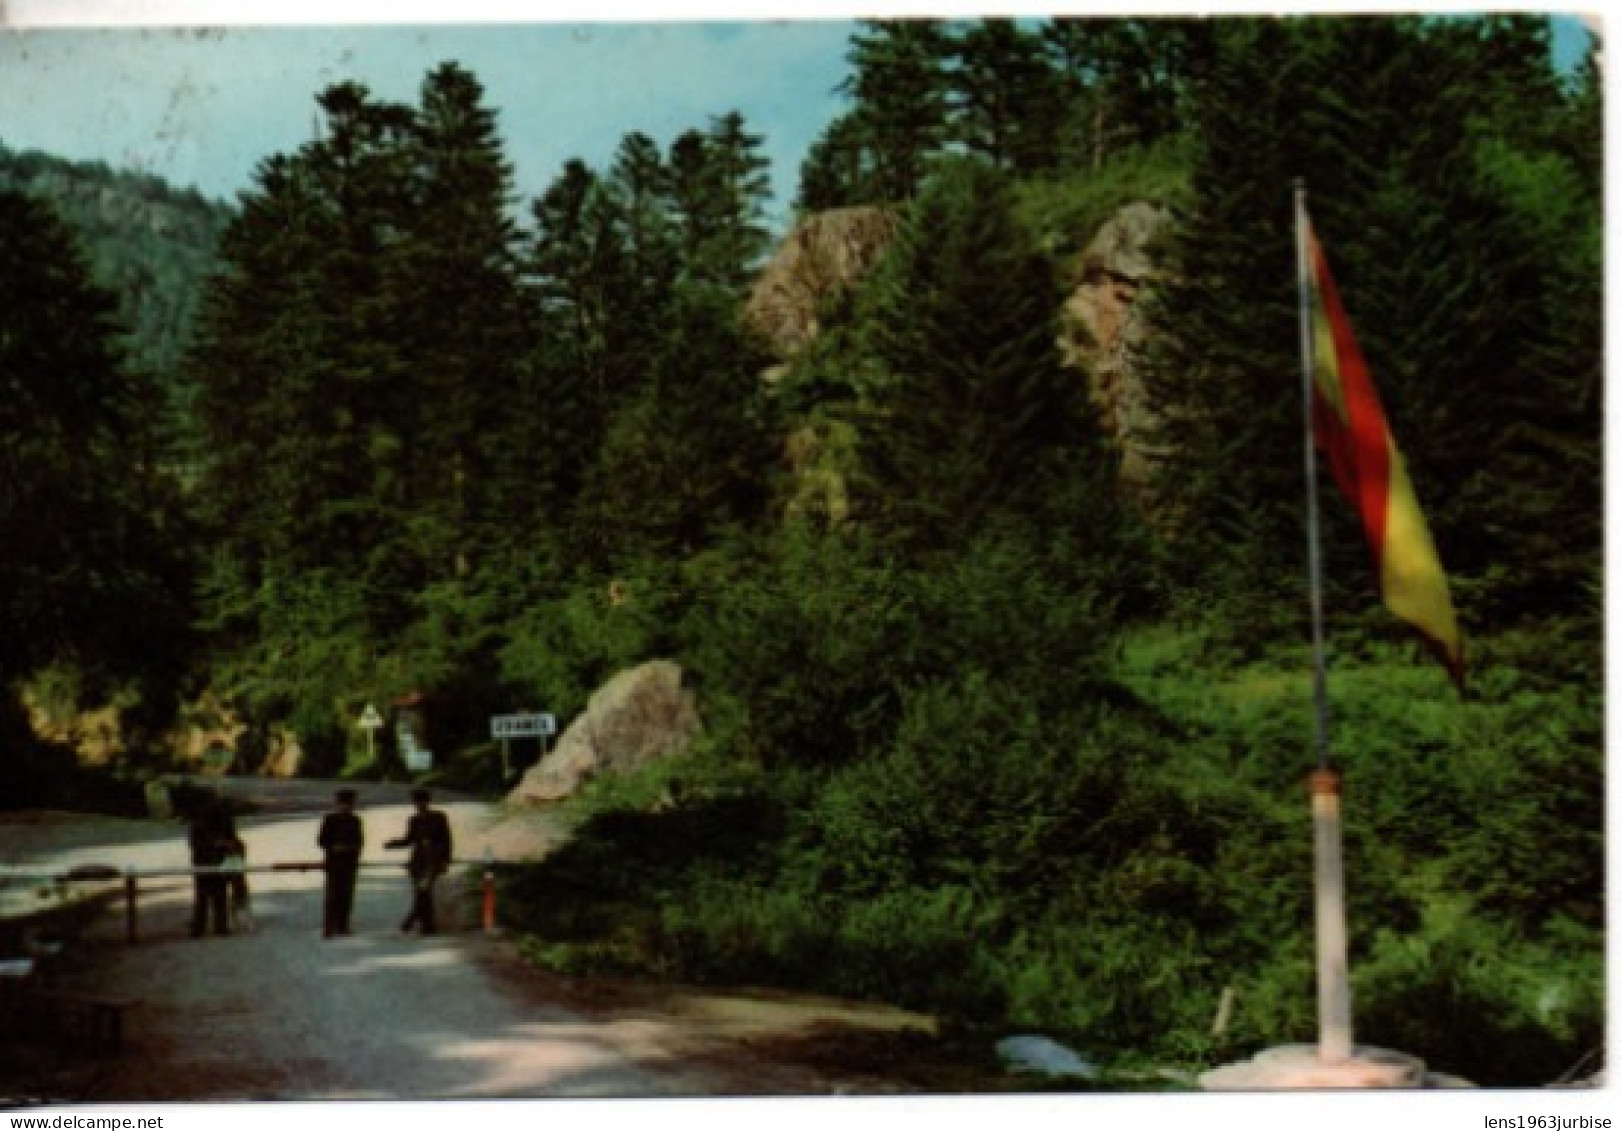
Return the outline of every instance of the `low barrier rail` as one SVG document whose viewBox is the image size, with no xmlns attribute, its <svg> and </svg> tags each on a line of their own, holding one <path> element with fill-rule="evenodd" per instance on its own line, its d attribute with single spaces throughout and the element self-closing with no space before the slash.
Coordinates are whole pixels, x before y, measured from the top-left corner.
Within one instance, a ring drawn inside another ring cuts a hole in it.
<svg viewBox="0 0 1621 1131">
<path fill-rule="evenodd" d="M 106 865 L 83 865 L 63 870 L 0 865 L 0 881 L 16 880 L 64 885 L 78 883 L 122 883 L 125 908 L 126 938 L 129 943 L 139 942 L 139 921 L 138 904 L 141 879 L 150 879 L 214 875 L 233 877 L 256 873 L 325 871 L 325 861 L 311 860 L 235 865 L 197 865 L 148 868 L 117 868 Z M 484 869 L 482 889 L 482 926 L 487 934 L 495 931 L 495 899 L 494 868 L 498 862 L 487 852 L 480 860 L 451 860 L 450 867 L 482 865 Z M 362 861 L 356 866 L 361 869 L 402 869 L 404 861 Z"/>
</svg>

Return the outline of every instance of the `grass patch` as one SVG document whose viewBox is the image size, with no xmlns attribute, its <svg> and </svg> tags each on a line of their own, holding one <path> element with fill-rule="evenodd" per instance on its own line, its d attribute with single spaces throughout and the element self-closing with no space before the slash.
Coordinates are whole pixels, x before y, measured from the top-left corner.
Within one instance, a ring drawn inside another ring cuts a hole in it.
<svg viewBox="0 0 1621 1131">
<path fill-rule="evenodd" d="M 627 972 L 701 984 L 770 986 L 904 1006 L 981 1035 L 1038 1030 L 1105 1064 L 1106 1079 L 1164 1082 L 1159 1066 L 1195 1070 L 1313 1034 L 1314 1022 L 1309 808 L 1302 782 L 1313 761 L 1306 677 L 1275 660 L 1206 673 L 1178 659 L 1199 654 L 1198 638 L 1160 628 L 1125 641 L 1115 660 L 1118 694 L 1031 711 L 1017 686 L 982 675 L 904 691 L 901 720 L 882 748 L 851 762 L 804 771 L 718 773 L 725 752 L 709 750 L 705 770 L 667 768 L 596 790 L 569 845 L 513 881 L 509 901 L 534 960 L 561 973 Z M 1400 649 L 1371 648 L 1335 669 L 1334 753 L 1347 768 L 1346 839 L 1353 982 L 1364 1039 L 1415 1053 L 1436 1068 L 1499 1087 L 1545 1083 L 1597 1044 L 1602 1034 L 1602 747 L 1595 699 L 1576 689 L 1522 687 L 1504 701 L 1459 701 L 1438 673 Z"/>
</svg>

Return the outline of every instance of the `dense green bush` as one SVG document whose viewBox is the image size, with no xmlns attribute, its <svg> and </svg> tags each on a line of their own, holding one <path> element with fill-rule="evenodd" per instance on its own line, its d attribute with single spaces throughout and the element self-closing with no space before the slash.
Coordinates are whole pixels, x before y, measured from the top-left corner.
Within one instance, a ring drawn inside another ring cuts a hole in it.
<svg viewBox="0 0 1621 1131">
<path fill-rule="evenodd" d="M 1425 909 L 1421 925 L 1414 931 L 1377 930 L 1354 974 L 1358 1027 L 1373 1043 L 1415 1051 L 1437 1068 L 1463 1073 L 1476 1081 L 1499 1086 L 1528 1087 L 1550 1083 L 1603 1042 L 1605 998 L 1602 953 L 1596 933 L 1558 917 L 1536 932 L 1525 932 L 1479 909 L 1465 892 L 1438 893 Z"/>
<path fill-rule="evenodd" d="M 597 808 L 569 847 L 528 878 L 517 922 L 540 938 L 545 960 L 565 968 L 637 969 L 690 980 L 781 985 L 889 1001 L 981 1026 L 1042 1029 L 1123 1064 L 1158 1057 L 1193 1066 L 1244 1056 L 1265 1045 L 1314 1039 L 1315 1010 L 1310 809 L 1303 779 L 1311 764 L 1311 714 L 1306 671 L 1272 662 L 1193 680 L 1179 657 L 1198 652 L 1198 640 L 1156 629 L 1132 637 L 1110 670 L 1122 683 L 1104 696 L 1101 675 L 1052 707 L 1026 670 L 1007 680 L 971 668 L 902 687 L 895 728 L 856 760 L 751 771 L 747 787 L 720 804 L 714 748 L 686 775 L 664 766 L 656 799 L 621 786 L 618 800 L 636 809 Z M 1334 745 L 1346 768 L 1346 849 L 1357 1038 L 1422 1055 L 1432 1066 L 1491 1085 L 1548 1081 L 1598 1043 L 1602 1025 L 1601 747 L 1592 697 L 1558 689 L 1485 702 L 1457 700 L 1438 670 L 1372 645 L 1368 659 L 1341 662 L 1332 680 Z"/>
<path fill-rule="evenodd" d="M 582 578 L 558 595 L 534 602 L 519 615 L 499 656 L 502 681 L 512 686 L 528 688 L 559 717 L 568 717 L 582 710 L 591 692 L 618 670 L 655 654 L 666 622 L 670 619 L 674 586 L 668 572 L 651 566 L 618 576 Z"/>
<path fill-rule="evenodd" d="M 1598 1043 L 1603 914 L 1602 838 L 1603 752 L 1598 688 L 1542 677 L 1567 662 L 1556 625 L 1535 660 L 1513 639 L 1477 641 L 1473 695 L 1463 700 L 1451 692 L 1440 669 L 1414 657 L 1414 648 L 1340 641 L 1347 657 L 1330 665 L 1331 746 L 1346 775 L 1344 808 L 1352 973 L 1359 1039 L 1416 1052 L 1435 1066 L 1491 1084 L 1546 1082 Z M 1191 684 L 1177 667 L 1174 636 L 1154 632 L 1128 648 L 1128 682 L 1175 716 L 1202 719 L 1232 752 L 1231 771 L 1260 786 L 1272 780 L 1275 845 L 1269 846 L 1241 821 L 1230 826 L 1230 866 L 1249 876 L 1286 869 L 1298 878 L 1250 907 L 1249 930 L 1274 922 L 1308 925 L 1309 841 L 1304 790 L 1278 788 L 1310 767 L 1311 726 L 1308 658 L 1302 652 L 1292 670 L 1271 662 L 1234 670 L 1215 688 Z M 1233 1033 L 1253 1043 L 1310 1037 L 1310 950 L 1302 950 L 1294 973 L 1268 959 L 1240 981 Z M 1579 633 L 1567 645 L 1579 652 L 1589 646 Z"/>
<path fill-rule="evenodd" d="M 1186 136 L 1171 136 L 1147 147 L 1129 150 L 1086 177 L 1071 176 L 1028 179 L 1019 186 L 1017 210 L 1020 219 L 1049 254 L 1069 267 L 1096 231 L 1122 207 L 1143 201 L 1182 211 L 1194 202 L 1189 181 L 1190 149 Z"/>
<path fill-rule="evenodd" d="M 65 431 L 24 410 L 6 435 L 28 491 L 8 510 L 18 545 L 0 673 L 12 684 L 39 672 L 47 707 L 125 687 L 154 733 L 181 678 L 229 698 L 249 726 L 238 753 L 255 765 L 277 726 L 297 732 L 314 773 L 398 771 L 391 743 L 367 760 L 354 721 L 361 706 L 421 689 L 431 700 L 438 782 L 477 787 L 498 775 L 486 715 L 537 706 L 568 719 L 621 668 L 660 656 L 680 660 L 699 698 L 705 729 L 689 757 L 586 789 L 572 840 L 540 866 L 504 878 L 529 953 L 556 967 L 775 984 L 884 999 L 989 1028 L 1040 1027 L 1106 1060 L 1218 1061 L 1314 1032 L 1311 831 L 1304 777 L 1314 764 L 1301 503 L 1296 294 L 1288 185 L 1306 176 L 1323 236 L 1447 563 L 1470 650 L 1472 695 L 1461 701 L 1377 604 L 1352 508 L 1324 506 L 1332 757 L 1346 771 L 1345 842 L 1358 1034 L 1489 1084 L 1544 1081 L 1598 1044 L 1603 1017 L 1602 219 L 1598 67 L 1555 75 L 1542 17 L 1483 19 L 1278 20 L 867 24 L 852 43 L 852 106 L 815 147 L 806 199 L 883 203 L 899 220 L 894 240 L 859 285 L 825 297 L 811 343 L 772 358 L 736 320 L 766 244 L 764 143 L 734 114 L 661 147 L 631 134 L 607 171 L 574 160 L 518 226 L 494 114 L 473 76 L 450 64 L 429 76 L 421 113 L 344 83 L 318 96 L 327 129 L 295 153 L 267 158 L 229 227 L 184 370 L 184 450 L 165 442 L 147 381 L 127 382 L 94 302 L 33 302 L 67 260 L 51 225 L 14 200 L 24 239 L 0 273 L 26 314 L 12 362 L 90 355 L 17 371 Z M 1059 360 L 1056 323 L 1082 251 L 1123 204 L 1166 204 L 1177 217 L 1130 318 L 1147 330 L 1121 408 L 1156 461 L 1151 499 L 1123 499 L 1097 381 Z M 88 778 L 0 703 L 1 804 L 121 804 L 133 782 Z M 178 632 L 194 567 L 203 650 Z M 65 371 L 97 375 L 108 396 L 66 401 Z"/>
<path fill-rule="evenodd" d="M 899 570 L 863 540 L 794 524 L 785 531 L 778 550 L 753 551 L 707 562 L 700 593 L 683 627 L 687 661 L 709 701 L 723 696 L 735 755 L 767 765 L 840 765 L 882 741 L 890 727 L 899 689 L 907 682 L 908 651 L 917 644 L 918 612 Z"/>
</svg>

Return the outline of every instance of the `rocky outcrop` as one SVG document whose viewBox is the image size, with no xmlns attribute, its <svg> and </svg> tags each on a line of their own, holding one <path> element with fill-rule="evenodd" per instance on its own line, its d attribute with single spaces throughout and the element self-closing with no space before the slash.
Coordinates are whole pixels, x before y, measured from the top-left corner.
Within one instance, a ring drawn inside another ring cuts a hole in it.
<svg viewBox="0 0 1621 1131">
<path fill-rule="evenodd" d="M 1158 273 L 1155 245 L 1175 222 L 1169 208 L 1139 201 L 1122 208 L 1098 230 L 1079 258 L 1079 279 L 1062 308 L 1058 346 L 1063 363 L 1088 374 L 1103 426 L 1121 451 L 1121 477 L 1127 487 L 1146 490 L 1154 461 L 1148 438 L 1154 422 L 1136 358 L 1148 331 L 1138 300 Z M 745 319 L 779 359 L 790 360 L 818 335 L 827 303 L 837 295 L 859 285 L 892 242 L 900 224 L 896 212 L 873 207 L 852 207 L 811 215 L 796 227 L 762 272 L 745 309 Z M 795 506 L 843 515 L 843 477 L 822 459 L 805 456 L 831 450 L 826 437 L 798 433 L 789 441 L 788 460 L 801 487 Z"/>
<path fill-rule="evenodd" d="M 247 722 L 214 691 L 206 691 L 184 706 L 174 727 L 157 736 L 131 738 L 122 705 L 80 706 L 70 696 L 50 695 L 34 685 L 24 685 L 21 697 L 35 735 L 45 741 L 73 748 L 81 765 L 110 766 L 132 756 L 158 760 L 178 771 L 191 774 L 251 774 L 270 777 L 297 777 L 306 756 L 297 733 L 282 723 L 267 727 L 253 742 Z M 143 744 L 132 750 L 131 741 Z"/>
<path fill-rule="evenodd" d="M 52 707 L 46 705 L 35 688 L 26 686 L 22 689 L 21 700 L 34 734 L 43 741 L 72 748 L 83 765 L 103 767 L 114 763 L 127 754 L 121 708 L 113 705 L 104 705 L 88 709 Z"/>
<path fill-rule="evenodd" d="M 591 777 L 605 773 L 622 773 L 685 751 L 699 731 L 700 725 L 694 694 L 684 686 L 682 669 L 671 660 L 655 660 L 618 673 L 590 697 L 586 710 L 566 729 L 555 749 L 529 770 L 507 799 L 518 804 L 554 801 L 569 796 Z"/>
<path fill-rule="evenodd" d="M 299 775 L 305 755 L 298 733 L 285 726 L 276 726 L 270 731 L 263 760 L 259 766 L 251 771 L 266 777 L 295 777 Z"/>
<path fill-rule="evenodd" d="M 786 371 L 788 362 L 823 331 L 820 320 L 832 302 L 860 285 L 890 246 L 900 225 L 896 211 L 872 206 L 857 206 L 816 213 L 802 220 L 773 255 L 757 279 L 744 310 L 745 322 L 783 363 L 765 371 L 764 380 L 772 383 Z M 835 524 L 847 520 L 850 512 L 846 472 L 852 436 L 849 426 L 822 420 L 797 429 L 786 438 L 783 453 L 794 486 L 786 511 L 793 515 L 818 515 Z"/>
<path fill-rule="evenodd" d="M 1093 395 L 1099 407 L 1104 429 L 1115 441 L 1121 454 L 1121 479 L 1128 487 L 1145 488 L 1151 475 L 1151 450 L 1146 435 L 1155 422 L 1135 358 L 1148 333 L 1138 300 L 1157 272 L 1152 248 L 1173 223 L 1169 208 L 1136 202 L 1120 210 L 1098 232 L 1081 256 L 1080 280 L 1063 306 L 1060 351 L 1065 362 L 1091 373 Z"/>
<path fill-rule="evenodd" d="M 891 243 L 899 225 L 898 215 L 892 210 L 869 206 L 855 206 L 814 214 L 801 221 L 762 270 L 743 312 L 747 324 L 768 343 L 778 358 L 791 358 L 821 330 L 818 318 L 825 301 L 861 282 Z"/>
</svg>

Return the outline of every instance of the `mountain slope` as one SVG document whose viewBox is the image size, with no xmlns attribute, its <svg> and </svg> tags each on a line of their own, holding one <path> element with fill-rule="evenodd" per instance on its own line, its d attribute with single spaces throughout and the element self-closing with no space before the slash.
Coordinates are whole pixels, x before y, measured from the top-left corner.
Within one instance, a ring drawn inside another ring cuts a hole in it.
<svg viewBox="0 0 1621 1131">
<path fill-rule="evenodd" d="M 98 282 L 116 293 L 124 321 L 131 333 L 132 360 L 159 376 L 167 388 L 187 338 L 202 284 L 215 265 L 215 248 L 232 210 L 191 190 L 178 190 L 155 176 L 115 171 L 100 163 L 76 163 L 34 151 L 18 153 L 0 146 L 0 191 L 15 190 L 49 202 L 78 235 Z"/>
</svg>

